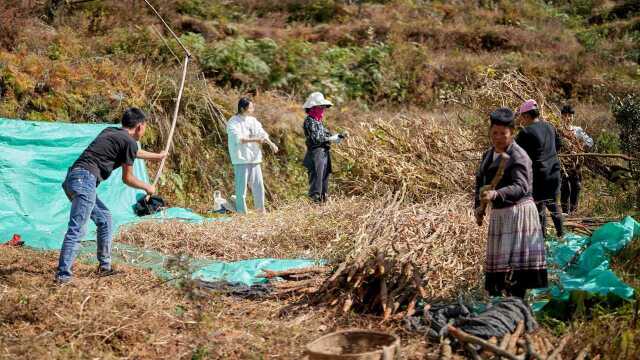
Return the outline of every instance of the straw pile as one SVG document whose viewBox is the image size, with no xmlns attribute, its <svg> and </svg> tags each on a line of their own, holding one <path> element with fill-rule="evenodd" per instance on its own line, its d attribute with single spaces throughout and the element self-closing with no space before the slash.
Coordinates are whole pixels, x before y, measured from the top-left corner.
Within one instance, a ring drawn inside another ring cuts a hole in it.
<svg viewBox="0 0 640 360">
<path fill-rule="evenodd" d="M 342 199 L 338 201 L 332 201 L 323 206 L 317 206 L 306 201 L 300 201 L 286 205 L 263 216 L 252 214 L 245 216 L 233 216 L 229 219 L 220 220 L 204 224 L 192 224 L 175 221 L 169 221 L 162 223 L 154 222 L 145 222 L 130 226 L 120 233 L 116 241 L 162 252 L 166 254 L 184 254 L 196 258 L 211 258 L 230 261 L 254 258 L 272 257 L 277 258 L 327 258 L 326 250 L 333 247 L 335 243 L 343 241 L 353 230 L 353 225 L 359 222 L 358 218 L 369 208 L 363 200 Z"/>
<path fill-rule="evenodd" d="M 334 148 L 339 161 L 346 170 L 345 175 L 338 174 L 339 189 L 349 195 L 380 194 L 399 191 L 404 188 L 407 200 L 419 202 L 427 200 L 433 193 L 441 193 L 467 191 L 471 190 L 475 163 L 480 154 L 473 138 L 473 133 L 450 122 L 440 121 L 433 118 L 421 117 L 416 114 L 398 114 L 390 119 L 379 118 L 372 121 L 361 122 L 356 128 L 350 130 L 355 134 L 346 142 Z"/>
<path fill-rule="evenodd" d="M 353 242 L 343 243 L 348 249 L 338 248 L 333 251 L 347 254 L 316 293 L 311 296 L 311 304 L 324 304 L 343 312 L 353 311 L 381 315 L 386 319 L 403 317 L 412 313 L 418 300 L 423 299 L 435 300 L 440 299 L 445 300 L 477 289 L 481 278 L 485 238 L 484 230 L 476 225 L 471 211 L 470 198 L 466 195 L 450 195 L 445 198 L 433 197 L 426 203 L 405 206 L 402 197 L 398 195 L 383 200 L 386 206 L 379 205 L 364 218 L 353 238 Z"/>
<path fill-rule="evenodd" d="M 450 102 L 462 104 L 482 117 L 487 117 L 490 112 L 499 107 L 507 107 L 515 110 L 522 102 L 528 99 L 535 99 L 540 107 L 541 117 L 552 123 L 562 138 L 562 147 L 561 151 L 563 155 L 560 159 L 565 169 L 571 169 L 579 165 L 583 165 L 593 173 L 602 176 L 611 181 L 615 181 L 614 171 L 626 169 L 617 165 L 611 166 L 597 156 L 582 157 L 570 156 L 585 152 L 585 147 L 583 142 L 575 136 L 574 132 L 570 128 L 571 124 L 562 122 L 560 118 L 560 110 L 558 106 L 547 99 L 552 93 L 552 88 L 548 83 L 541 81 L 535 81 L 516 71 L 510 71 L 499 77 L 492 73 L 487 73 L 482 81 L 484 86 L 467 93 L 464 99 L 449 99 Z M 476 131 L 487 131 L 483 128 Z"/>
</svg>

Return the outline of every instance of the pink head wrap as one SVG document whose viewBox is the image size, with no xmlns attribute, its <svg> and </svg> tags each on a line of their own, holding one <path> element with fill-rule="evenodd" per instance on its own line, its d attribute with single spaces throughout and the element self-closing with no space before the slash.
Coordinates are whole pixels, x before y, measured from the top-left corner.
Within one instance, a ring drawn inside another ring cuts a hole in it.
<svg viewBox="0 0 640 360">
<path fill-rule="evenodd" d="M 518 114 L 522 114 L 535 109 L 538 109 L 538 105 L 536 101 L 532 99 L 528 99 L 530 100 L 526 100 L 520 107 L 518 111 Z"/>
<path fill-rule="evenodd" d="M 313 118 L 318 121 L 322 121 L 324 115 L 325 107 L 323 106 L 315 106 L 309 109 L 308 110 L 308 114 Z"/>
</svg>

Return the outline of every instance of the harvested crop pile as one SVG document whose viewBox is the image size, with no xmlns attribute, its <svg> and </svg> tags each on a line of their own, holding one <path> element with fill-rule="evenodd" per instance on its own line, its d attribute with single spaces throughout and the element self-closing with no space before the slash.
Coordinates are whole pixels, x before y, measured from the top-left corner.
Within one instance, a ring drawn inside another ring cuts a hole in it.
<svg viewBox="0 0 640 360">
<path fill-rule="evenodd" d="M 305 201 L 299 201 L 282 207 L 263 216 L 256 214 L 245 216 L 233 216 L 227 219 L 204 224 L 191 224 L 173 221 L 164 223 L 150 222 L 134 225 L 121 232 L 117 241 L 172 254 L 182 253 L 198 258 L 206 257 L 229 261 L 246 259 L 271 257 L 278 258 L 326 258 L 327 249 L 332 248 L 336 242 L 340 242 L 353 232 L 359 217 L 368 210 L 365 200 L 341 199 L 336 201 L 332 201 L 323 206 L 317 206 Z"/>
<path fill-rule="evenodd" d="M 382 200 L 387 205 L 374 210 L 364 218 L 353 237 L 353 242 L 343 243 L 348 249 L 334 249 L 339 253 L 348 253 L 343 262 L 339 264 L 317 292 L 311 298 L 312 303 L 328 305 L 345 312 L 351 310 L 382 315 L 386 318 L 406 316 L 414 311 L 416 301 L 422 299 L 429 301 L 451 299 L 457 295 L 475 290 L 479 286 L 482 270 L 485 237 L 483 228 L 476 226 L 470 205 L 470 198 L 466 195 L 450 195 L 445 198 L 435 197 L 422 204 L 405 206 L 399 196 Z"/>
<path fill-rule="evenodd" d="M 356 129 L 351 129 L 356 135 L 351 137 L 346 144 L 335 147 L 339 161 L 347 163 L 343 165 L 348 171 L 348 176 L 339 176 L 340 190 L 349 195 L 380 194 L 399 191 L 405 188 L 405 196 L 407 200 L 419 202 L 426 200 L 435 193 L 447 193 L 471 190 L 475 164 L 473 158 L 479 156 L 472 132 L 454 124 L 413 114 L 401 114 L 389 119 L 378 118 L 372 121 L 361 122 Z"/>
</svg>

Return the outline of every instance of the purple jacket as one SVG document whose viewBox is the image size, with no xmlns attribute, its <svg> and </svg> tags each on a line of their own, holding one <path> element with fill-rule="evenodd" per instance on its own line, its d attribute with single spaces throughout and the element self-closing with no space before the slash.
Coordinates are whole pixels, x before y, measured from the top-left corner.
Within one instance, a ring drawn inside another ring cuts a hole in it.
<svg viewBox="0 0 640 360">
<path fill-rule="evenodd" d="M 532 163 L 526 152 L 517 143 L 513 142 L 509 147 L 506 152 L 510 157 L 506 165 L 504 174 L 496 189 L 498 196 L 492 202 L 492 207 L 498 209 L 512 206 L 516 204 L 521 200 L 531 196 L 533 186 Z M 484 185 L 489 185 L 497 172 L 499 163 L 499 158 L 493 161 L 494 149 L 492 148 L 483 154 L 482 160 L 476 176 L 474 207 L 477 208 L 480 206 L 480 190 Z"/>
</svg>

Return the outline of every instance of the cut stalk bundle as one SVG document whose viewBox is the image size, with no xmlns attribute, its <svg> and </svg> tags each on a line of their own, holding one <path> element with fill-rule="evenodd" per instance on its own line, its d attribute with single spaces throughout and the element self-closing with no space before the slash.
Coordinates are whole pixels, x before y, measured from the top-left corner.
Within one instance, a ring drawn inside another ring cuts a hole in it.
<svg viewBox="0 0 640 360">
<path fill-rule="evenodd" d="M 352 136 L 346 144 L 334 147 L 339 159 L 349 169 L 348 176 L 339 176 L 340 188 L 348 194 L 362 195 L 369 194 L 381 194 L 399 191 L 404 188 L 406 199 L 414 201 L 423 201 L 435 193 L 470 191 L 475 167 L 475 158 L 479 157 L 479 151 L 468 152 L 460 150 L 474 149 L 473 134 L 469 131 L 450 123 L 439 122 L 433 118 L 424 118 L 399 114 L 390 119 L 379 119 L 360 124 L 358 128 L 350 130 L 357 136 Z"/>
<path fill-rule="evenodd" d="M 452 102 L 460 103 L 475 112 L 482 118 L 486 118 L 490 112 L 499 107 L 507 107 L 515 110 L 524 101 L 528 99 L 536 100 L 540 109 L 541 117 L 555 126 L 562 138 L 562 145 L 561 154 L 580 154 L 586 151 L 584 143 L 578 139 L 570 128 L 572 124 L 561 121 L 559 107 L 547 100 L 547 95 L 552 93 L 552 87 L 547 83 L 530 79 L 518 71 L 512 71 L 499 76 L 487 74 L 483 80 L 484 86 L 476 90 L 467 92 L 464 99 L 448 99 Z M 569 156 L 560 158 L 564 169 L 570 169 L 578 165 L 583 165 L 590 171 L 611 181 L 615 181 L 615 171 L 626 169 L 620 166 L 621 159 L 610 158 L 608 163 L 601 157 L 592 156 L 588 157 L 579 157 Z M 476 131 L 480 134 L 486 132 L 486 126 L 482 126 Z"/>
<path fill-rule="evenodd" d="M 556 346 L 552 345 L 555 339 L 550 336 L 544 331 L 538 331 L 532 334 L 528 334 L 523 331 L 524 327 L 521 321 L 516 328 L 513 334 L 506 334 L 504 338 L 500 341 L 500 345 L 496 345 L 494 342 L 485 340 L 469 334 L 451 325 L 448 326 L 449 335 L 460 343 L 461 349 L 467 352 L 471 357 L 488 358 L 493 355 L 497 359 L 523 360 L 528 359 L 547 360 L 556 359 L 560 359 L 560 355 L 568 342 L 569 338 L 565 337 L 560 340 Z M 483 356 L 477 356 L 479 352 Z"/>
<path fill-rule="evenodd" d="M 448 195 L 445 201 L 435 196 L 426 203 L 408 206 L 404 204 L 402 195 L 397 194 L 393 197 L 389 196 L 375 204 L 368 215 L 361 218 L 362 222 L 353 237 L 353 242 L 344 245 L 347 249 L 336 249 L 337 253 L 347 253 L 335 267 L 333 272 L 311 298 L 309 303 L 328 305 L 343 313 L 351 311 L 380 315 L 385 319 L 400 318 L 414 313 L 416 304 L 420 299 L 449 299 L 477 287 L 480 279 L 485 237 L 483 229 L 475 225 L 468 195 Z"/>
</svg>

